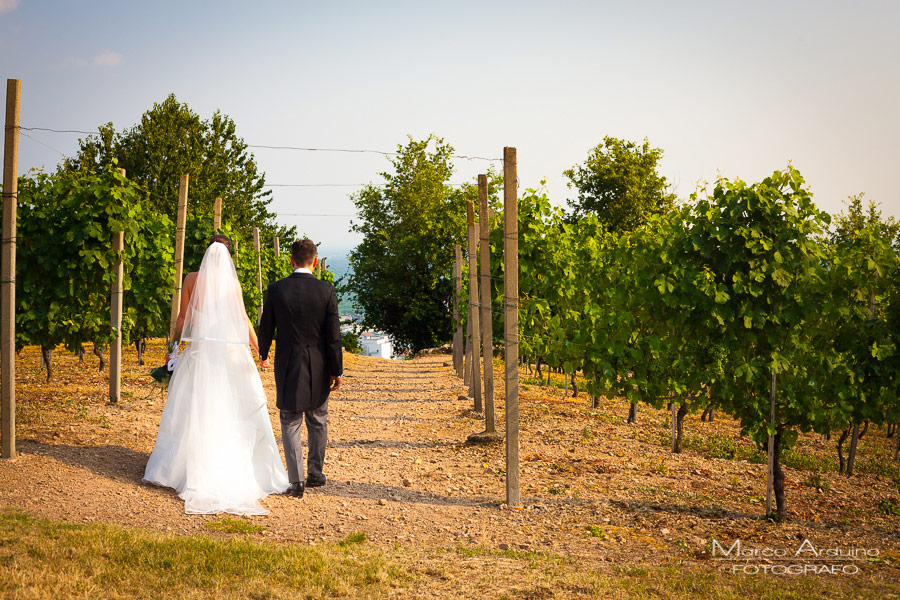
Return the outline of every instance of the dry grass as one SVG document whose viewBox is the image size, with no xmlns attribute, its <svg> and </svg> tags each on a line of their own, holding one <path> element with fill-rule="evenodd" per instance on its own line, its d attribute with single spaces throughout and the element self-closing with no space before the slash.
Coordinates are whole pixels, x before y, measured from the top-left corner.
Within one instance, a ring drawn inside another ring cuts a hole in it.
<svg viewBox="0 0 900 600">
<path fill-rule="evenodd" d="M 240 535 L 221 538 L 179 536 L 99 524 L 75 524 L 36 519 L 17 512 L 0 512 L 0 595 L 12 598 L 266 598 L 349 598 L 414 597 L 526 599 L 599 597 L 692 599 L 697 598 L 729 599 L 733 598 L 792 599 L 816 597 L 898 598 L 897 586 L 879 578 L 862 580 L 854 577 L 757 577 L 737 575 L 674 561 L 663 564 L 608 567 L 584 564 L 558 555 L 535 552 L 498 551 L 476 546 L 419 554 L 413 549 L 396 548 L 388 553 L 366 546 L 364 534 L 353 534 L 341 542 L 314 545 L 280 544 Z"/>
<path fill-rule="evenodd" d="M 265 526 L 259 525 L 251 522 L 245 519 L 225 516 L 204 522 L 204 526 L 207 530 L 228 533 L 234 533 L 253 534 L 260 533 L 266 530 Z"/>
<path fill-rule="evenodd" d="M 99 524 L 73 524 L 34 519 L 21 513 L 0 513 L 0 596 L 23 598 L 156 598 L 160 597 L 275 598 L 287 597 L 320 598 L 348 597 L 373 598 L 383 596 L 389 580 L 403 582 L 402 572 L 388 566 L 379 552 L 361 544 L 304 546 L 251 540 L 244 537 L 217 539 L 204 536 L 185 537 Z"/>
</svg>

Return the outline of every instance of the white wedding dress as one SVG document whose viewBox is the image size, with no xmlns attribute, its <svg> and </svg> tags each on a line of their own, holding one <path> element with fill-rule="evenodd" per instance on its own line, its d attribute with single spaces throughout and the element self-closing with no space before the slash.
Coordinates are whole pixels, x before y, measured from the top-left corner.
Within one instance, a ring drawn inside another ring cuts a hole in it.
<svg viewBox="0 0 900 600">
<path fill-rule="evenodd" d="M 278 451 L 268 413 L 265 393 L 249 348 L 248 324 L 239 283 L 228 249 L 222 243 L 212 243 L 204 255 L 185 318 L 182 340 L 190 342 L 176 361 L 154 449 L 145 468 L 144 481 L 174 489 L 185 502 L 185 512 L 190 514 L 227 513 L 250 515 L 269 514 L 258 501 L 266 495 L 285 491 L 290 483 Z"/>
</svg>

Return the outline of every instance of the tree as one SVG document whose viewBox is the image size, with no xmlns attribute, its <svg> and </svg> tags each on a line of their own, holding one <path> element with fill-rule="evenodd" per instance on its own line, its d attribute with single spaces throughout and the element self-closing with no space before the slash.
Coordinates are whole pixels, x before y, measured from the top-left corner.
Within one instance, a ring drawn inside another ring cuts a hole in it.
<svg viewBox="0 0 900 600">
<path fill-rule="evenodd" d="M 453 148 L 442 139 L 431 135 L 419 142 L 410 137 L 406 146 L 398 145 L 398 155 L 391 160 L 395 171 L 381 173 L 385 183 L 381 186 L 370 184 L 352 197 L 360 219 L 350 229 L 363 235 L 363 240 L 350 254 L 352 273 L 345 289 L 354 294 L 364 314 L 364 326 L 379 330 L 391 336 L 398 351 L 416 351 L 446 343 L 452 336 L 450 308 L 452 289 L 451 269 L 454 259 L 454 243 L 465 244 L 465 200 L 477 198 L 477 190 L 470 184 L 457 190 L 446 184 L 454 170 L 450 160 Z"/>
<path fill-rule="evenodd" d="M 834 243 L 844 243 L 857 241 L 865 230 L 874 228 L 874 234 L 890 243 L 894 242 L 900 234 L 900 223 L 892 217 L 883 218 L 876 202 L 870 200 L 865 211 L 863 207 L 864 192 L 849 197 L 846 203 L 846 210 L 841 212 L 835 219 L 835 229 L 831 237 Z"/>
<path fill-rule="evenodd" d="M 657 173 L 658 164 L 663 154 L 661 149 L 651 148 L 646 138 L 642 145 L 607 136 L 603 141 L 590 151 L 584 164 L 574 166 L 563 173 L 569 180 L 568 186 L 578 189 L 578 200 L 570 200 L 570 220 L 576 221 L 586 214 L 595 214 L 612 232 L 633 230 L 645 222 L 650 215 L 667 211 L 674 205 L 675 195 L 670 193 L 666 178 Z"/>
<path fill-rule="evenodd" d="M 132 282 L 145 277 L 150 281 L 164 280 L 172 265 L 164 262 L 142 262 L 145 256 L 158 256 L 159 244 L 166 244 L 166 240 L 152 236 L 142 236 L 141 232 L 151 228 L 157 216 L 143 207 L 137 186 L 122 176 L 113 164 L 98 173 L 61 173 L 54 175 L 42 173 L 20 178 L 16 267 L 16 348 L 31 344 L 40 345 L 47 367 L 48 380 L 52 376 L 50 351 L 59 343 L 74 351 L 79 350 L 84 342 L 93 342 L 103 368 L 102 348 L 119 334 L 127 341 L 129 329 L 138 319 L 123 319 L 123 331 L 117 332 L 110 327 L 110 291 L 116 275 L 113 266 L 117 256 L 112 249 L 113 231 L 124 231 L 125 247 L 122 256 L 126 278 Z M 134 271 L 138 263 L 142 270 Z"/>
<path fill-rule="evenodd" d="M 166 215 L 144 210 L 145 219 L 137 223 L 139 237 L 143 248 L 138 256 L 127 249 L 134 257 L 125 273 L 123 305 L 123 328 L 129 329 L 131 341 L 135 344 L 138 364 L 143 365 L 143 354 L 146 340 L 155 337 L 167 337 L 169 327 L 174 276 L 174 242 L 175 226 Z"/>
<path fill-rule="evenodd" d="M 784 171 L 777 171 L 759 183 L 749 185 L 741 181 L 719 180 L 710 197 L 697 199 L 686 240 L 686 259 L 709 276 L 697 279 L 696 286 L 707 297 L 708 325 L 727 345 L 727 376 L 718 381 L 724 408 L 741 422 L 742 432 L 752 435 L 760 448 L 765 448 L 769 434 L 774 438 L 774 489 L 778 518 L 786 516 L 785 481 L 779 458 L 803 430 L 824 433 L 830 408 L 820 380 L 809 376 L 823 350 L 814 338 L 818 328 L 813 326 L 827 300 L 821 292 L 826 259 L 822 242 L 830 217 L 816 208 L 799 172 L 790 166 Z M 770 422 L 770 394 L 773 375 L 777 377 L 775 421 Z"/>
<path fill-rule="evenodd" d="M 892 277 L 898 267 L 898 254 L 893 242 L 899 227 L 893 218 L 883 219 L 874 202 L 869 202 L 868 211 L 864 214 L 861 194 L 848 199 L 846 212 L 841 213 L 835 220 L 836 225 L 829 249 L 828 276 L 824 283 L 830 301 L 823 305 L 823 318 L 826 336 L 831 339 L 838 358 L 827 365 L 822 365 L 823 377 L 837 405 L 832 416 L 839 430 L 838 453 L 840 470 L 852 475 L 862 422 L 885 423 L 897 394 L 893 390 L 896 373 L 891 359 L 896 352 L 897 332 L 890 327 L 888 315 Z M 845 470 L 843 444 L 851 433 L 850 450 Z"/>
<path fill-rule="evenodd" d="M 232 119 L 218 111 L 205 121 L 185 103 L 179 103 L 173 93 L 161 103 L 155 103 L 134 126 L 117 134 L 111 122 L 100 126 L 97 134 L 81 140 L 78 153 L 61 164 L 60 171 L 98 172 L 117 159 L 119 167 L 125 168 L 128 178 L 140 186 L 147 206 L 175 221 L 180 177 L 184 174 L 190 174 L 189 196 L 191 213 L 212 215 L 216 196 L 223 199 L 223 221 L 230 223 L 235 230 L 248 230 L 257 225 L 267 238 L 276 235 L 285 240 L 294 239 L 296 229 L 279 227 L 268 209 L 272 199 L 270 190 L 265 190 L 265 175 L 259 171 L 254 158 L 247 150 L 247 145 L 236 133 L 236 125 Z"/>
</svg>

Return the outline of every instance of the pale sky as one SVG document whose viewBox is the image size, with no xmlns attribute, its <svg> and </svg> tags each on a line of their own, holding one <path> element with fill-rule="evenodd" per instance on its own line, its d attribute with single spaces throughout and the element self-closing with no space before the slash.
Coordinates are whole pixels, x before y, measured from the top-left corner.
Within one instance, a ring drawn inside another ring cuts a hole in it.
<svg viewBox="0 0 900 600">
<path fill-rule="evenodd" d="M 535 187 L 546 178 L 551 198 L 560 205 L 573 196 L 561 171 L 585 160 L 588 151 L 607 135 L 650 143 L 665 152 L 660 171 L 686 199 L 699 183 L 722 175 L 756 182 L 790 162 L 802 172 L 819 207 L 837 214 L 848 195 L 864 192 L 888 214 L 900 217 L 900 194 L 894 179 L 900 165 L 900 1 L 873 1 L 524 2 L 143 2 L 0 0 L 0 77 L 22 79 L 21 126 L 89 130 L 111 120 L 118 130 L 133 125 L 143 112 L 172 92 L 206 119 L 218 108 L 236 121 L 239 135 L 249 144 L 392 150 L 410 134 L 419 139 L 434 131 L 462 154 L 499 158 L 505 145 L 517 147 L 521 187 Z M 384 156 L 368 154 L 294 152 L 258 149 L 253 151 L 270 184 L 358 184 L 381 181 L 377 173 L 390 167 Z M 326 251 L 353 246 L 359 239 L 349 232 L 352 187 L 276 188 L 272 207 L 282 221 L 321 241 Z M 77 149 L 77 135 L 30 132 L 20 140 L 20 172 L 43 165 L 53 171 L 61 156 Z M 453 181 L 467 181 L 486 168 L 485 162 L 458 160 Z"/>
</svg>

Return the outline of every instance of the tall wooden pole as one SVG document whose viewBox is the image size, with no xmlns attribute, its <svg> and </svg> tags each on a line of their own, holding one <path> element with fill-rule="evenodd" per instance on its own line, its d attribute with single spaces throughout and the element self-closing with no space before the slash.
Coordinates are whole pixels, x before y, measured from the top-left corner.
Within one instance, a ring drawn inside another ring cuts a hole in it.
<svg viewBox="0 0 900 600">
<path fill-rule="evenodd" d="M 258 279 L 257 284 L 258 290 L 262 295 L 263 289 L 261 267 L 261 257 L 260 236 L 258 227 L 253 227 L 253 242 L 257 259 Z M 257 324 L 259 323 L 262 313 L 262 303 L 258 308 Z"/>
<path fill-rule="evenodd" d="M 219 196 L 215 199 L 214 214 L 214 231 L 218 232 L 221 228 L 222 204 L 222 200 Z"/>
<path fill-rule="evenodd" d="M 185 238 L 189 176 L 185 173 L 180 179 L 176 229 L 175 263 L 175 273 L 174 292 L 172 301 L 169 339 L 170 343 L 175 342 L 175 327 L 180 308 L 183 273 L 183 262 Z"/>
<path fill-rule="evenodd" d="M 519 416 L 518 395 L 519 391 L 518 368 L 519 339 L 518 316 L 518 248 L 517 161 L 516 148 L 504 147 L 504 154 L 504 333 L 505 351 L 504 355 L 506 415 L 506 497 L 508 507 L 517 507 L 521 505 L 519 491 Z"/>
<path fill-rule="evenodd" d="M 774 434 L 770 433 L 768 439 L 768 462 L 767 485 L 766 515 L 772 515 L 772 506 L 774 487 Z M 770 400 L 770 426 L 774 431 L 776 415 L 775 402 L 776 404 L 776 375 L 773 371 L 771 375 Z"/>
<path fill-rule="evenodd" d="M 472 201 L 468 199 L 467 206 L 468 251 L 469 273 L 469 310 L 472 326 L 472 357 L 471 368 L 474 408 L 475 412 L 482 412 L 481 375 L 481 345 L 478 285 L 477 250 L 477 238 L 474 205 Z"/>
<path fill-rule="evenodd" d="M 124 232 L 120 231 L 113 234 L 113 249 L 117 256 L 114 268 L 116 276 L 111 295 L 111 326 L 117 331 L 117 335 L 111 344 L 110 353 L 110 403 L 116 403 L 120 400 L 121 394 L 122 350 L 122 337 L 121 333 L 123 308 L 123 283 L 124 277 L 122 255 L 124 248 Z"/>
<path fill-rule="evenodd" d="M 118 334 L 111 344 L 110 353 L 110 371 L 109 394 L 111 403 L 117 403 L 121 398 L 122 346 L 122 337 L 121 333 L 123 308 L 123 286 L 124 274 L 122 256 L 124 248 L 124 230 L 113 233 L 112 245 L 117 257 L 114 266 L 117 280 L 112 284 L 111 297 L 111 326 Z M 125 169 L 119 169 L 120 174 L 125 177 Z"/>
<path fill-rule="evenodd" d="M 461 377 L 463 374 L 463 336 L 459 304 L 460 295 L 462 291 L 461 273 L 462 261 L 461 248 L 459 244 L 455 244 L 455 257 L 453 269 L 453 280 L 454 284 L 452 301 L 454 326 L 453 347 L 453 365 L 457 375 Z"/>
<path fill-rule="evenodd" d="M 273 251 L 275 259 L 280 257 L 280 244 L 279 237 L 275 236 L 277 237 L 274 237 L 273 246 Z"/>
<path fill-rule="evenodd" d="M 2 205 L 2 243 L 0 247 L 0 329 L 0 403 L 0 417 L 2 421 L 0 458 L 16 458 L 15 434 L 15 377 L 16 373 L 15 352 L 15 286 L 18 150 L 20 118 L 21 79 L 7 79 Z"/>
<path fill-rule="evenodd" d="M 481 299 L 480 322 L 482 333 L 482 342 L 484 361 L 484 395 L 485 417 L 485 432 L 490 433 L 495 432 L 494 388 L 493 375 L 493 348 L 492 289 L 490 275 L 490 210 L 488 204 L 487 175 L 478 175 L 479 201 L 480 257 L 480 295 Z"/>
<path fill-rule="evenodd" d="M 466 327 L 463 339 L 464 346 L 463 351 L 463 383 L 468 386 L 468 396 L 473 398 L 474 392 L 471 374 L 472 353 L 471 332 L 472 334 L 471 321 L 471 309 L 467 314 L 467 320 Z"/>
</svg>

